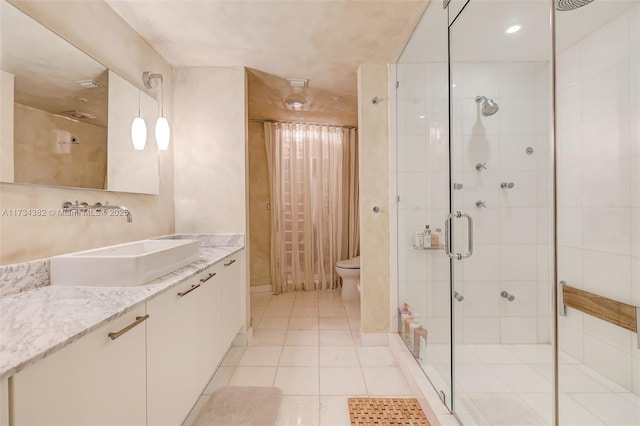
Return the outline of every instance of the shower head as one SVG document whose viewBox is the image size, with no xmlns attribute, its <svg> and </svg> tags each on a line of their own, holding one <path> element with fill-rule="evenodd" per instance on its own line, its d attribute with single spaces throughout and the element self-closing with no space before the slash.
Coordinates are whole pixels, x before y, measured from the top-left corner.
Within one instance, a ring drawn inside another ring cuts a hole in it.
<svg viewBox="0 0 640 426">
<path fill-rule="evenodd" d="M 586 5 L 590 3 L 595 0 L 556 0 L 556 10 L 561 11 L 570 11 Z"/>
<path fill-rule="evenodd" d="M 499 110 L 499 106 L 494 100 L 486 98 L 485 96 L 477 96 L 475 99 L 476 103 L 481 103 L 481 114 L 484 116 L 490 116 L 494 114 Z"/>
</svg>

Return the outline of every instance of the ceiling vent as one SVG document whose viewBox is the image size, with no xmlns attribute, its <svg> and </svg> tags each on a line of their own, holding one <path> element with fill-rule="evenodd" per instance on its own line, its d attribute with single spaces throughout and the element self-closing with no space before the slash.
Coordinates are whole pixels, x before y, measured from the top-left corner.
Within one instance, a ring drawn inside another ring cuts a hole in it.
<svg viewBox="0 0 640 426">
<path fill-rule="evenodd" d="M 290 87 L 300 88 L 304 88 L 308 86 L 309 79 L 293 78 L 287 78 Z"/>
<path fill-rule="evenodd" d="M 69 111 L 64 111 L 60 113 L 60 115 L 80 119 L 93 119 L 97 118 L 94 115 L 84 112 L 76 110 L 73 110 Z"/>
<path fill-rule="evenodd" d="M 74 83 L 78 84 L 84 88 L 87 89 L 93 89 L 98 88 L 103 86 L 99 83 L 93 80 L 76 80 L 78 81 L 74 81 Z"/>
</svg>

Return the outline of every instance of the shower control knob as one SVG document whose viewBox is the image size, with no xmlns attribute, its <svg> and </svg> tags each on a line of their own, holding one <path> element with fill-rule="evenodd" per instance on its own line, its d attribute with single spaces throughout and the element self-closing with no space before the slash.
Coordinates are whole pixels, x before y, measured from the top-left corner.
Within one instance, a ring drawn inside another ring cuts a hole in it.
<svg viewBox="0 0 640 426">
<path fill-rule="evenodd" d="M 454 298 L 459 302 L 463 301 L 464 300 L 464 296 L 460 295 L 458 292 L 454 292 Z"/>
<path fill-rule="evenodd" d="M 505 298 L 510 302 L 514 300 L 515 300 L 515 296 L 505 291 L 502 291 L 501 293 L 501 297 Z"/>
<path fill-rule="evenodd" d="M 485 170 L 487 169 L 486 164 L 486 162 L 482 162 L 484 163 L 479 163 L 475 166 L 476 170 L 480 171 L 484 169 Z"/>
<path fill-rule="evenodd" d="M 515 184 L 512 182 L 502 182 L 500 185 L 501 188 L 505 188 L 510 189 L 514 188 Z"/>
<path fill-rule="evenodd" d="M 476 207 L 482 208 L 486 207 L 486 202 L 481 200 L 478 200 L 476 203 Z"/>
</svg>

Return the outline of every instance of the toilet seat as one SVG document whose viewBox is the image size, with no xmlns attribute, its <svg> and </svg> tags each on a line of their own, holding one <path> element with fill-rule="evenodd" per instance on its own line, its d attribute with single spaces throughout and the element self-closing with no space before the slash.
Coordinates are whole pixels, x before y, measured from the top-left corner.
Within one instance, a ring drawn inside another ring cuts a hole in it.
<svg viewBox="0 0 640 426">
<path fill-rule="evenodd" d="M 341 260 L 336 263 L 336 267 L 338 268 L 345 269 L 360 269 L 360 260 L 359 255 L 355 257 L 350 259 Z"/>
</svg>

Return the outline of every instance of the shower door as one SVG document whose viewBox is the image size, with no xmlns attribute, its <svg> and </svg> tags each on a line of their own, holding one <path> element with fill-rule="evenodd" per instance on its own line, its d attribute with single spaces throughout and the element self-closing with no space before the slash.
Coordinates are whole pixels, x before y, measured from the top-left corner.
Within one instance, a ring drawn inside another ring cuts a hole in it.
<svg viewBox="0 0 640 426">
<path fill-rule="evenodd" d="M 549 424 L 552 416 L 552 369 L 550 280 L 548 275 L 550 198 L 549 149 L 550 145 L 549 82 L 551 49 L 550 2 L 530 1 L 486 1 L 470 0 L 449 13 L 450 145 L 450 209 L 447 217 L 451 240 L 447 252 L 451 260 L 451 282 L 454 330 L 453 368 L 454 412 L 464 424 Z"/>
<path fill-rule="evenodd" d="M 397 163 L 398 265 L 398 285 L 399 333 L 408 348 L 448 408 L 452 409 L 451 286 L 449 258 L 445 256 L 442 241 L 431 243 L 431 238 L 423 239 L 427 225 L 434 234 L 437 229 L 444 230 L 444 218 L 449 211 L 448 75 L 447 56 L 447 12 L 440 3 L 431 1 L 396 66 L 397 82 Z"/>
</svg>

